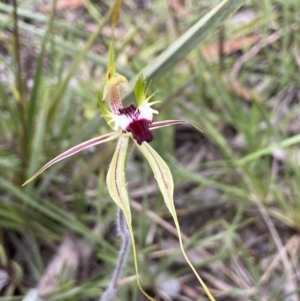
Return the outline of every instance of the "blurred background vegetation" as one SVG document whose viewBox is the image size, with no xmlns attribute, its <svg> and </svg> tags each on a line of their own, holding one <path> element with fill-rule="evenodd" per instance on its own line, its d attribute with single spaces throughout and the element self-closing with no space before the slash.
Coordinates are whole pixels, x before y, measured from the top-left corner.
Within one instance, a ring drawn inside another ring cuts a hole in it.
<svg viewBox="0 0 300 301">
<path fill-rule="evenodd" d="M 300 301 L 299 261 L 300 247 L 300 154 L 299 150 L 300 134 L 300 0 L 276 0 L 248 1 L 224 23 L 198 44 L 196 34 L 178 47 L 179 38 L 186 37 L 192 27 L 222 1 L 182 0 L 136 0 L 123 2 L 120 21 L 115 31 L 116 58 L 119 72 L 132 81 L 141 71 L 152 79 L 152 89 L 160 100 L 158 120 L 184 119 L 203 129 L 204 135 L 185 125 L 156 130 L 152 145 L 171 166 L 175 183 L 175 202 L 189 256 L 217 300 Z M 119 243 L 114 224 L 116 209 L 106 190 L 105 177 L 114 147 L 114 142 L 87 150 L 54 166 L 25 188 L 22 183 L 46 162 L 73 145 L 107 132 L 108 127 L 101 117 L 97 106 L 96 91 L 102 89 L 111 32 L 109 17 L 110 0 L 57 0 L 55 13 L 50 0 L 0 1 L 0 296 L 0 300 L 37 300 L 37 293 L 49 295 L 42 300 L 96 300 L 109 282 L 118 252 Z M 165 206 L 149 167 L 138 153 L 134 152 L 128 165 L 127 178 L 132 204 L 133 220 L 141 270 L 141 280 L 148 293 L 160 300 L 208 300 L 181 255 L 171 218 Z M 144 300 L 136 286 L 131 255 L 115 300 Z M 166 48 L 176 54 L 170 58 L 160 59 L 167 53 Z M 13 7 L 18 5 L 17 14 Z"/>
</svg>

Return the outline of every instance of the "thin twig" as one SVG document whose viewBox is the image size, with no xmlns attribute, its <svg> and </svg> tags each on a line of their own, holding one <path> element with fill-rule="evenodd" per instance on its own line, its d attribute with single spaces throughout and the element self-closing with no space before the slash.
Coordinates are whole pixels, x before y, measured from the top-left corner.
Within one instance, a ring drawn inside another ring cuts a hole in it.
<svg viewBox="0 0 300 301">
<path fill-rule="evenodd" d="M 240 278 L 236 275 L 228 268 L 221 262 L 215 261 L 217 262 L 211 262 L 210 267 L 215 271 L 222 272 L 236 283 L 237 283 L 244 289 L 249 291 L 250 287 L 244 280 Z M 175 227 L 166 221 L 154 212 L 150 210 L 147 210 L 146 213 L 149 218 L 175 236 L 178 237 L 178 234 Z M 198 246 L 194 249 L 197 255 L 198 253 L 199 255 L 207 260 L 211 259 L 213 256 L 201 246 Z M 132 208 L 138 211 L 142 211 L 142 206 L 137 202 L 133 200 L 131 200 L 131 204 Z M 186 234 L 182 233 L 181 234 L 183 242 L 188 243 L 190 239 Z"/>
<path fill-rule="evenodd" d="M 295 293 L 291 296 L 291 300 L 295 301 L 299 301 L 299 297 L 296 295 L 297 287 L 292 274 L 293 270 L 287 254 L 286 250 L 276 229 L 274 224 L 267 211 L 261 199 L 255 190 L 249 178 L 241 168 L 239 171 L 242 176 L 251 193 L 251 197 L 256 204 L 268 228 L 277 248 L 278 252 L 284 268 L 286 272 L 287 278 L 286 282 L 288 287 L 288 293 Z"/>
</svg>

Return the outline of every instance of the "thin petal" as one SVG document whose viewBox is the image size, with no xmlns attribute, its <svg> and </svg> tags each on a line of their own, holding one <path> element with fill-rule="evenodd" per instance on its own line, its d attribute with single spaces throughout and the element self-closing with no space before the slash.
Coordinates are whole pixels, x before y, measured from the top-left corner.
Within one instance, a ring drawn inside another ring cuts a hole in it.
<svg viewBox="0 0 300 301">
<path fill-rule="evenodd" d="M 166 121 L 162 121 L 154 122 L 148 127 L 152 130 L 168 126 L 178 124 L 187 123 L 186 121 L 180 120 L 164 120 Z"/>
<path fill-rule="evenodd" d="M 87 148 L 106 142 L 113 140 L 119 137 L 121 133 L 120 133 L 113 132 L 108 134 L 97 137 L 84 142 L 76 146 L 75 146 L 59 155 L 50 161 L 45 165 L 35 174 L 22 185 L 23 186 L 24 186 L 30 182 L 48 168 L 54 164 L 62 160 L 79 152 Z"/>
<path fill-rule="evenodd" d="M 152 130 L 157 129 L 163 127 L 179 124 L 188 124 L 195 128 L 196 129 L 200 132 L 204 132 L 201 129 L 190 123 L 186 121 L 182 120 L 167 120 L 163 121 L 154 122 L 148 127 Z"/>
<path fill-rule="evenodd" d="M 178 221 L 173 199 L 174 186 L 173 179 L 171 172 L 168 166 L 164 160 L 160 156 L 149 144 L 145 142 L 141 145 L 134 141 L 136 145 L 146 158 L 154 174 L 154 176 L 157 181 L 160 190 L 163 196 L 165 203 L 171 214 L 173 218 L 178 234 L 180 246 L 184 256 L 187 262 L 196 276 L 210 300 L 215 301 L 209 290 L 197 272 L 187 256 L 184 249 L 181 235 L 180 226 Z"/>
<path fill-rule="evenodd" d="M 113 157 L 107 174 L 107 185 L 109 193 L 112 198 L 119 207 L 120 207 L 124 214 L 132 242 L 133 253 L 134 257 L 134 261 L 137 278 L 137 284 L 142 293 L 151 301 L 156 301 L 148 295 L 142 288 L 140 284 L 138 273 L 137 254 L 136 255 L 135 243 L 131 221 L 131 213 L 129 199 L 127 191 L 125 175 L 125 166 L 126 162 L 128 145 L 130 137 L 126 136 L 121 136 L 118 141 L 118 143 Z"/>
</svg>

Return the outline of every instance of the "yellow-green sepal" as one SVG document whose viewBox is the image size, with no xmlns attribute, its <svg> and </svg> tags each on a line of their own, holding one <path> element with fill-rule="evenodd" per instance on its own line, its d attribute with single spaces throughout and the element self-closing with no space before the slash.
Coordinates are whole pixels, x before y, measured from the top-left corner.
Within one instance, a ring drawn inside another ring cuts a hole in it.
<svg viewBox="0 0 300 301">
<path fill-rule="evenodd" d="M 145 157 L 149 164 L 154 174 L 154 176 L 158 184 L 160 190 L 163 196 L 165 203 L 173 218 L 178 234 L 179 241 L 182 252 L 186 260 L 189 265 L 209 298 L 210 301 L 216 301 L 212 295 L 206 285 L 197 272 L 187 256 L 184 249 L 181 234 L 180 227 L 177 216 L 173 198 L 174 186 L 173 178 L 170 170 L 167 164 L 155 150 L 146 142 L 144 142 L 140 145 L 134 140 L 136 146 L 142 153 Z"/>
<path fill-rule="evenodd" d="M 114 128 L 111 115 L 113 114 L 107 109 L 107 108 L 104 101 L 103 100 L 102 95 L 100 91 L 98 91 L 97 94 L 99 107 L 100 107 L 101 114 L 102 116 L 110 127 L 113 129 L 115 129 Z"/>
<path fill-rule="evenodd" d="M 106 77 L 106 81 L 110 79 L 116 72 L 116 69 L 114 61 L 114 36 L 113 38 L 114 33 L 114 29 L 118 21 L 119 17 L 122 0 L 116 0 L 113 6 L 112 13 L 111 25 L 112 31 L 112 36 L 109 48 L 108 64 L 107 69 Z"/>
<path fill-rule="evenodd" d="M 136 100 L 136 103 L 138 107 L 139 107 L 146 98 L 146 91 L 147 93 L 146 85 L 146 81 L 144 80 L 142 75 L 140 76 L 139 76 L 134 88 L 134 92 Z"/>
<path fill-rule="evenodd" d="M 105 83 L 113 76 L 116 74 L 116 69 L 114 59 L 114 39 L 112 36 L 109 48 L 108 63 L 107 67 L 107 71 L 105 79 Z"/>
<path fill-rule="evenodd" d="M 153 97 L 154 96 L 156 92 L 147 97 L 148 89 L 149 91 L 150 84 L 147 85 L 147 83 L 146 79 L 144 79 L 142 75 L 140 75 L 135 85 L 134 90 L 136 101 L 137 106 L 138 108 L 145 104 L 146 103 L 148 103 L 149 99 Z M 152 102 L 151 105 L 157 103 L 161 101 L 154 101 L 156 102 Z"/>
<path fill-rule="evenodd" d="M 122 103 L 122 98 L 126 93 L 130 91 L 130 87 L 128 82 L 126 78 L 120 74 L 116 72 L 108 79 L 107 78 L 104 88 L 103 96 L 103 100 L 108 101 L 109 105 L 110 104 L 118 102 Z"/>
<path fill-rule="evenodd" d="M 131 214 L 129 200 L 128 196 L 127 191 L 125 176 L 125 165 L 126 159 L 129 140 L 129 137 L 125 136 L 121 136 L 118 140 L 117 146 L 108 171 L 107 176 L 107 183 L 109 192 L 111 197 L 122 210 L 127 221 L 131 226 Z"/>
<path fill-rule="evenodd" d="M 128 158 L 128 148 L 130 136 L 122 135 L 118 140 L 117 146 L 109 168 L 107 175 L 107 185 L 110 196 L 122 211 L 125 217 L 126 222 L 130 235 L 132 243 L 132 247 L 134 259 L 135 268 L 137 277 L 137 284 L 142 293 L 151 301 L 156 301 L 148 295 L 142 288 L 139 279 L 139 274 L 137 260 L 137 255 L 135 247 L 135 243 L 131 221 L 131 213 L 129 200 L 125 176 L 125 171 L 126 161 Z"/>
</svg>

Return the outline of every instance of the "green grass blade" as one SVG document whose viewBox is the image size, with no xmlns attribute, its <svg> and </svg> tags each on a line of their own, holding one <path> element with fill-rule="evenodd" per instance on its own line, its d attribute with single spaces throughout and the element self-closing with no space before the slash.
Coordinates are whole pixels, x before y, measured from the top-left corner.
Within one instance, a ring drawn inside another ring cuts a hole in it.
<svg viewBox="0 0 300 301">
<path fill-rule="evenodd" d="M 50 109 L 49 118 L 52 119 L 54 114 L 55 114 L 57 107 L 68 86 L 70 79 L 73 77 L 79 66 L 79 65 L 86 55 L 92 46 L 94 42 L 103 28 L 105 24 L 106 24 L 110 17 L 112 12 L 112 9 L 110 9 L 99 23 L 95 31 L 92 33 L 87 41 L 85 46 L 79 53 L 75 58 L 67 74 L 60 85 L 59 84 L 58 90 L 54 98 L 52 108 Z"/>
<path fill-rule="evenodd" d="M 57 35 L 53 35 L 52 40 L 58 47 L 66 53 L 72 56 L 76 55 L 80 51 L 77 45 L 71 42 L 66 41 L 61 37 Z M 41 30 L 20 20 L 19 23 L 19 27 L 21 32 L 28 33 L 38 38 L 42 38 L 44 35 L 44 30 Z M 108 66 L 107 65 L 107 60 L 101 56 L 93 52 L 90 51 L 86 53 L 86 59 L 96 63 L 104 67 Z M 10 20 L 7 16 L 0 14 L 0 25 L 6 28 L 12 29 L 11 25 Z M 118 71 L 126 77 L 131 78 L 134 74 L 129 68 L 125 68 L 120 66 L 117 66 Z"/>
<path fill-rule="evenodd" d="M 37 165 L 39 161 L 37 159 L 39 156 L 43 147 L 43 143 L 44 137 L 46 130 L 47 115 L 48 105 L 48 92 L 40 94 L 42 95 L 41 104 L 41 108 L 39 112 L 38 111 L 37 124 L 37 130 L 35 134 L 32 139 L 33 142 L 31 151 L 30 152 L 30 159 L 28 168 L 26 170 L 26 178 L 27 178 L 34 173 L 38 166 Z"/>
<path fill-rule="evenodd" d="M 108 250 L 113 251 L 113 247 L 99 236 L 93 233 L 91 229 L 90 229 L 79 221 L 79 220 L 65 212 L 64 209 L 60 208 L 54 204 L 50 202 L 45 202 L 41 199 L 36 197 L 34 198 L 28 194 L 24 193 L 24 188 L 19 188 L 4 178 L 0 176 L 0 188 L 1 188 L 8 192 L 13 196 L 20 200 L 24 205 L 29 206 L 34 209 L 57 222 L 65 227 L 65 229 L 69 229 L 74 231 L 79 234 L 80 234 L 94 242 L 100 245 L 105 246 Z"/>
<path fill-rule="evenodd" d="M 300 135 L 295 135 L 295 136 L 285 139 L 280 142 L 258 150 L 236 161 L 235 160 L 235 164 L 239 166 L 252 161 L 256 160 L 261 157 L 267 155 L 271 154 L 273 151 L 279 148 L 286 148 L 293 145 L 298 144 L 300 143 Z"/>
<path fill-rule="evenodd" d="M 140 72 L 145 76 L 151 79 L 158 78 L 160 77 L 182 59 L 210 34 L 215 30 L 230 16 L 243 4 L 244 0 L 224 0 L 196 23 L 191 28 L 175 41 L 160 55 Z M 130 82 L 135 83 L 137 76 Z"/>
<path fill-rule="evenodd" d="M 28 106 L 27 115 L 27 136 L 29 137 L 30 133 L 34 132 L 33 131 L 33 124 L 35 116 L 36 104 L 38 96 L 38 90 L 41 85 L 42 73 L 43 62 L 46 50 L 46 47 L 53 27 L 54 13 L 54 9 L 56 4 L 56 0 L 53 0 L 51 11 L 47 27 L 42 41 L 41 50 L 38 58 L 34 77 L 34 81 L 33 86 L 31 90 Z M 30 147 L 30 143 L 28 143 L 28 148 Z"/>
</svg>

